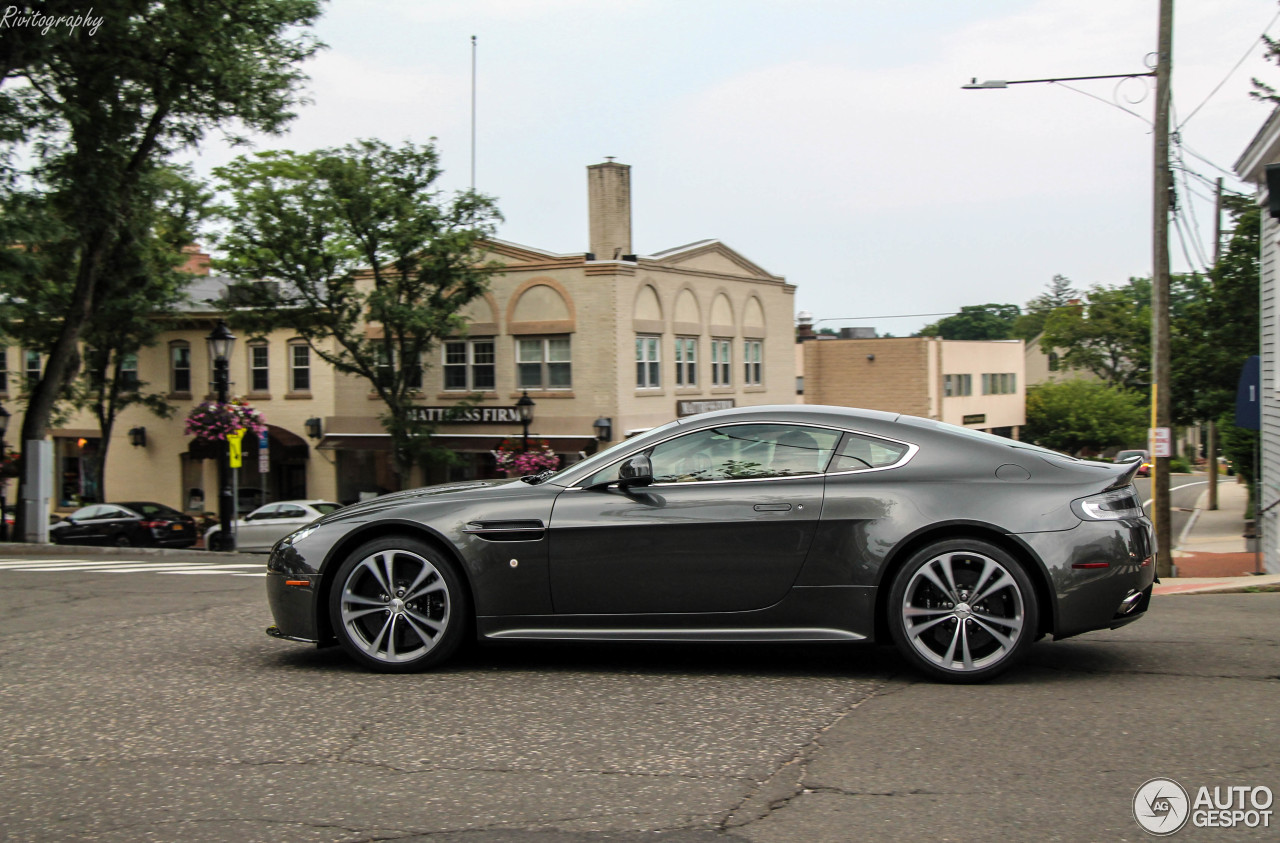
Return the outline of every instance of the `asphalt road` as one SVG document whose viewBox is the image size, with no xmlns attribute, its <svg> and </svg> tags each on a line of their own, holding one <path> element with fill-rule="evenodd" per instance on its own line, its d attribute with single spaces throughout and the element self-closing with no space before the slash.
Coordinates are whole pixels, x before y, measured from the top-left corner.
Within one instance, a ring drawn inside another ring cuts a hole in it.
<svg viewBox="0 0 1280 843">
<path fill-rule="evenodd" d="M 473 649 L 438 673 L 385 677 L 360 671 L 339 652 L 267 639 L 268 612 L 253 568 L 159 573 L 172 557 L 126 566 L 118 555 L 92 567 L 0 562 L 0 832 L 4 840 L 199 841 L 630 841 L 787 841 L 1036 839 L 1093 841 L 1145 839 L 1130 811 L 1134 793 L 1149 778 L 1171 775 L 1185 786 L 1265 786 L 1280 792 L 1280 593 L 1161 597 L 1144 620 L 1119 630 L 1037 645 L 1021 670 L 985 687 L 951 687 L 922 682 L 892 651 L 863 646 L 654 647 L 518 646 Z M 1275 838 L 1268 832 L 1185 828 L 1175 839 L 1222 840 Z"/>
<path fill-rule="evenodd" d="M 1178 539 L 1182 532 L 1200 495 L 1205 490 L 1208 481 L 1205 474 L 1170 475 L 1170 492 L 1172 536 L 1176 547 Z M 1143 502 L 1148 502 L 1152 496 L 1150 478 L 1135 478 L 1135 485 Z M 1148 514 L 1152 514 L 1149 502 L 1145 508 Z"/>
</svg>

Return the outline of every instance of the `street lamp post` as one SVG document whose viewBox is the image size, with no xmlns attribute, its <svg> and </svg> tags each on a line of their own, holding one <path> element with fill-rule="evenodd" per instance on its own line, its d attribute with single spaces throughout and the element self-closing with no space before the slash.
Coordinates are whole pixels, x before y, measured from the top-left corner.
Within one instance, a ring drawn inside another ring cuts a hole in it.
<svg viewBox="0 0 1280 843">
<path fill-rule="evenodd" d="M 526 389 L 516 404 L 523 430 L 522 439 L 523 451 L 528 453 L 529 445 L 528 441 L 529 429 L 533 419 L 533 410 L 536 404 L 529 396 Z"/>
<path fill-rule="evenodd" d="M 9 541 L 7 523 L 4 514 L 6 502 L 5 494 L 8 481 L 8 477 L 0 479 L 0 541 Z M 3 457 L 6 448 L 5 437 L 10 420 L 10 414 L 4 407 L 0 405 L 0 457 Z"/>
<path fill-rule="evenodd" d="M 213 386 L 220 411 L 228 404 L 229 381 L 229 362 L 235 340 L 225 321 L 220 319 L 207 339 L 209 355 L 213 365 Z M 219 506 L 218 510 L 221 527 L 217 534 L 221 545 L 220 550 L 235 551 L 234 523 L 235 519 L 235 504 L 231 481 L 230 454 L 230 442 L 225 442 L 218 457 Z"/>
<path fill-rule="evenodd" d="M 1172 0 L 1160 0 L 1156 69 L 1143 73 L 1022 80 L 994 80 L 978 83 L 976 79 L 962 87 L 966 89 L 1002 89 L 1014 84 L 1046 83 L 1090 79 L 1154 77 L 1156 85 L 1155 97 L 1153 171 L 1153 257 L 1151 319 L 1152 354 L 1151 379 L 1151 428 L 1168 433 L 1171 423 L 1171 371 L 1169 305 L 1170 283 L 1168 241 L 1169 191 L 1171 184 L 1168 162 L 1170 83 L 1172 55 Z M 1172 540 L 1169 483 L 1170 454 L 1156 456 L 1153 447 L 1152 508 L 1157 543 L 1156 574 L 1160 577 L 1172 577 Z"/>
</svg>

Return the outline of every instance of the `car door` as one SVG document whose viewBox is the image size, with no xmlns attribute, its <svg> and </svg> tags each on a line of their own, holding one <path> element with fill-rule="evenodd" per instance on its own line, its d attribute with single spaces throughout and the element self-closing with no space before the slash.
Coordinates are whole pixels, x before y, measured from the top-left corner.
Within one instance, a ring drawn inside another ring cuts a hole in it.
<svg viewBox="0 0 1280 843">
<path fill-rule="evenodd" d="M 101 537 L 101 526 L 98 521 L 99 513 L 107 508 L 102 505 L 93 505 L 73 512 L 63 524 L 57 528 L 57 543 L 82 544 L 94 543 L 96 536 Z"/>
<path fill-rule="evenodd" d="M 243 522 L 237 524 L 236 531 L 236 539 L 237 547 L 241 550 L 255 549 L 264 545 L 270 546 L 276 539 L 270 538 L 275 532 L 281 504 L 269 504 L 259 508 L 248 514 Z"/>
<path fill-rule="evenodd" d="M 308 524 L 318 516 L 298 504 L 280 504 L 273 519 L 263 524 L 263 530 L 256 537 L 255 545 L 264 550 L 268 550 L 282 537 Z"/>
<path fill-rule="evenodd" d="M 550 523 L 551 585 L 555 612 L 571 614 L 697 613 L 746 611 L 768 607 L 786 596 L 804 562 L 820 517 L 824 488 L 823 471 L 840 436 L 833 430 L 808 426 L 753 423 L 704 428 L 660 442 L 648 450 L 655 480 L 650 486 L 625 488 L 608 480 L 617 478 L 617 463 L 557 497 Z"/>
</svg>

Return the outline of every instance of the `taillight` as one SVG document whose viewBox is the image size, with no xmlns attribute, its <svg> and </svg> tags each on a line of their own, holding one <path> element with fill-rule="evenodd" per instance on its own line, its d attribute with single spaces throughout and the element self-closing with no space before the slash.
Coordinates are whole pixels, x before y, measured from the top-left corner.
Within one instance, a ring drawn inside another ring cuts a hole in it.
<svg viewBox="0 0 1280 843">
<path fill-rule="evenodd" d="M 166 527 L 172 522 L 164 521 L 142 521 L 141 526 L 145 528 L 156 529 Z"/>
<path fill-rule="evenodd" d="M 1078 499 L 1072 502 L 1073 511 L 1084 520 L 1117 520 L 1142 517 L 1144 512 L 1134 487 L 1129 486 Z"/>
</svg>

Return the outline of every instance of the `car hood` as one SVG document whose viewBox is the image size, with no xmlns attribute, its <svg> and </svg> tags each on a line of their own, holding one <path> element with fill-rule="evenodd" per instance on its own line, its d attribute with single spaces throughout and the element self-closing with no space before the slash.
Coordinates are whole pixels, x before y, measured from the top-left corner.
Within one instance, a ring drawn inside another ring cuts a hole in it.
<svg viewBox="0 0 1280 843">
<path fill-rule="evenodd" d="M 519 480 L 499 479 L 495 480 L 482 480 L 441 484 L 392 493 L 345 507 L 322 517 L 313 523 L 322 524 L 347 520 L 366 520 L 401 507 L 444 499 L 459 499 L 488 494 L 500 494 L 533 488 Z"/>
</svg>

